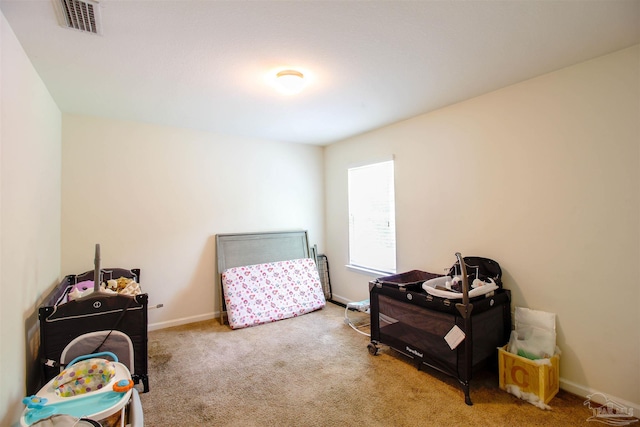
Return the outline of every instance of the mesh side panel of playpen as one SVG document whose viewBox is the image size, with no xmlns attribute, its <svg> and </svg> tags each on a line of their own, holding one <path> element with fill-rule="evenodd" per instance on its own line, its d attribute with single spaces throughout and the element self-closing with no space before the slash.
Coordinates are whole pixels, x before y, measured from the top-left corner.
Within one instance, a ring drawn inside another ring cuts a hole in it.
<svg viewBox="0 0 640 427">
<path fill-rule="evenodd" d="M 61 355 L 60 364 L 65 365 L 77 357 L 98 352 L 103 352 L 107 351 L 115 354 L 119 361 L 127 367 L 131 372 L 135 372 L 134 361 L 134 352 L 132 343 L 129 337 L 125 334 L 119 331 L 111 330 L 113 331 L 98 331 L 84 334 L 71 341 L 65 348 Z"/>
</svg>

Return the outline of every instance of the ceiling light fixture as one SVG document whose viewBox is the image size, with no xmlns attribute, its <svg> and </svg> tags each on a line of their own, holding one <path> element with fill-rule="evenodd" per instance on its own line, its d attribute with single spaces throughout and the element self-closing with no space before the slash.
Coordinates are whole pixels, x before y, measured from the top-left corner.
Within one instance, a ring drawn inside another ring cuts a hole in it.
<svg viewBox="0 0 640 427">
<path fill-rule="evenodd" d="M 276 81 L 278 89 L 283 93 L 288 95 L 292 95 L 301 92 L 305 85 L 304 76 L 301 72 L 296 70 L 288 69 L 278 72 L 276 75 Z"/>
</svg>

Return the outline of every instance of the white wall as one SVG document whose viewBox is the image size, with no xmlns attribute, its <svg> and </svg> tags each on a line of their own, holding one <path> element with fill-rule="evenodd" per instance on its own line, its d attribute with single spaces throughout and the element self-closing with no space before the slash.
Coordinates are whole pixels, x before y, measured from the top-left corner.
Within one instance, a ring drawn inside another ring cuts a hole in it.
<svg viewBox="0 0 640 427">
<path fill-rule="evenodd" d="M 100 243 L 103 267 L 141 268 L 141 286 L 149 295 L 149 305 L 164 304 L 163 308 L 148 312 L 151 328 L 173 325 L 212 317 L 220 306 L 215 286 L 215 235 L 219 233 L 307 229 L 311 244 L 323 245 L 323 156 L 321 147 L 238 138 L 174 128 L 64 114 L 63 118 L 62 273 L 66 275 L 93 269 L 94 245 Z"/>
<path fill-rule="evenodd" d="M 149 312 L 151 325 L 164 326 L 212 316 L 218 305 L 214 285 L 215 233 L 304 228 L 329 258 L 335 296 L 346 301 L 366 298 L 368 276 L 347 271 L 346 167 L 395 154 L 399 271 L 417 268 L 439 272 L 453 263 L 455 251 L 498 259 L 504 270 L 506 287 L 513 291 L 514 304 L 557 313 L 563 387 L 582 394 L 597 390 L 638 407 L 640 391 L 640 288 L 635 270 L 640 259 L 640 99 L 638 46 L 519 84 L 325 148 L 324 165 L 321 148 L 223 136 L 179 129 L 71 115 L 62 116 L 4 19 L 0 15 L 0 293 L 0 379 L 0 426 L 16 422 L 23 405 L 19 403 L 34 379 L 37 318 L 35 310 L 41 297 L 64 275 L 93 268 L 93 244 L 101 242 L 103 265 L 141 267 L 143 286 L 153 304 L 163 303 L 166 307 Z"/>
<path fill-rule="evenodd" d="M 0 280 L 1 303 L 0 310 L 0 376 L 2 383 L 0 390 L 0 426 L 17 422 L 23 407 L 21 400 L 38 379 L 36 356 L 39 340 L 36 308 L 39 300 L 59 280 L 60 266 L 61 113 L 29 61 L 4 16 L 0 12 L 0 88 L 0 182 L 1 186 L 0 201 Z"/>
<path fill-rule="evenodd" d="M 327 147 L 325 152 L 326 240 L 334 295 L 347 301 L 368 298 L 368 276 L 347 270 L 348 252 L 347 191 L 346 179 L 348 166 L 395 155 L 396 164 L 397 254 L 398 272 L 419 269 L 440 273 L 455 261 L 454 252 L 495 258 L 503 267 L 505 287 L 513 291 L 513 305 L 557 313 L 558 344 L 561 348 L 561 387 L 582 395 L 597 390 L 640 408 L 640 289 L 637 271 L 640 258 L 640 95 L 639 46 L 628 49 L 518 84 Z"/>
</svg>

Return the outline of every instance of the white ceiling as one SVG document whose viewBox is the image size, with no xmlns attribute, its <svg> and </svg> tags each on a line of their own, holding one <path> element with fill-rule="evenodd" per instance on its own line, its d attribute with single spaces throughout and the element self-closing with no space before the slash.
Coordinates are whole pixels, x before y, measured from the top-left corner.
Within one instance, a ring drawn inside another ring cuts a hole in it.
<svg viewBox="0 0 640 427">
<path fill-rule="evenodd" d="M 102 37 L 61 27 L 52 0 L 1 0 L 0 9 L 62 112 L 147 122 L 264 139 L 314 144 L 326 144 L 417 115 L 635 44 L 640 42 L 640 0 L 402 1 L 235 1 L 101 0 Z M 264 82 L 267 72 L 283 67 L 299 67 L 311 79 L 305 91 L 297 96 L 284 97 Z"/>
</svg>

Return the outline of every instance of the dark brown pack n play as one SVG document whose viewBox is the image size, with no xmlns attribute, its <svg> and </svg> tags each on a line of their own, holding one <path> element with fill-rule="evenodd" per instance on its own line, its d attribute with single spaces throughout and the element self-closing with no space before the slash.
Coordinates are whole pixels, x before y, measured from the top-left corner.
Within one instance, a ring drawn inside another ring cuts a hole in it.
<svg viewBox="0 0 640 427">
<path fill-rule="evenodd" d="M 414 360 L 418 368 L 428 366 L 458 379 L 463 388 L 466 403 L 470 405 L 469 384 L 474 371 L 497 359 L 497 349 L 508 342 L 511 329 L 510 291 L 501 287 L 488 294 L 468 299 L 469 283 L 467 272 L 471 273 L 474 265 L 458 264 L 458 271 L 462 270 L 468 293 L 460 299 L 448 299 L 428 294 L 422 287 L 423 282 L 443 275 L 416 270 L 400 274 L 378 278 L 369 282 L 371 322 L 371 340 L 368 351 L 374 355 L 378 353 L 380 344 L 384 344 Z M 445 336 L 456 333 L 456 326 L 464 335 L 464 340 L 452 349 Z M 460 263 L 463 258 L 457 254 Z"/>
<path fill-rule="evenodd" d="M 134 296 L 117 294 L 111 295 L 100 292 L 96 292 L 80 299 L 65 302 L 72 285 L 94 278 L 94 270 L 77 275 L 69 275 L 54 289 L 39 309 L 40 333 L 40 357 L 42 364 L 43 384 L 60 373 L 60 366 L 72 359 L 71 353 L 81 348 L 77 342 L 81 338 L 87 354 L 108 350 L 113 352 L 129 369 L 135 383 L 142 383 L 144 393 L 149 390 L 148 373 L 148 324 L 148 295 L 144 293 Z M 103 281 L 123 277 L 133 279 L 140 284 L 140 269 L 105 268 L 100 270 Z M 122 342 L 130 342 L 133 352 Z M 114 350 L 120 346 L 122 351 Z M 65 360 L 64 353 L 68 353 Z"/>
</svg>

